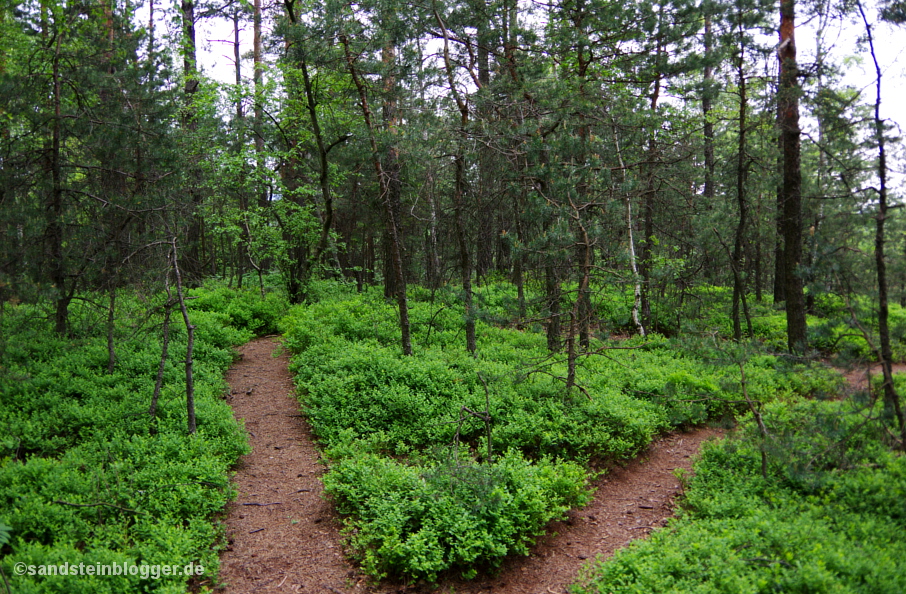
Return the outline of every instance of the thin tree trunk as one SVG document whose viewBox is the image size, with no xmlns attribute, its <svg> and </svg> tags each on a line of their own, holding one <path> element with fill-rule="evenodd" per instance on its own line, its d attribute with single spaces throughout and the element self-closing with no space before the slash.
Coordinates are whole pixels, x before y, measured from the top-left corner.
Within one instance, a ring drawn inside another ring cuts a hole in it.
<svg viewBox="0 0 906 594">
<path fill-rule="evenodd" d="M 645 327 L 641 320 L 639 315 L 640 311 L 642 291 L 641 284 L 641 278 L 638 267 L 634 243 L 633 231 L 634 225 L 631 206 L 631 197 L 629 193 L 625 193 L 625 208 L 628 239 L 628 252 L 633 279 L 634 291 L 634 299 L 631 313 L 632 321 L 640 336 L 646 336 L 646 332 Z M 625 183 L 625 164 L 622 157 L 622 153 L 614 121 L 612 129 L 618 160 L 622 174 L 623 180 Z"/>
<path fill-rule="evenodd" d="M 654 203 L 657 191 L 656 184 L 655 165 L 658 157 L 657 140 L 654 129 L 649 133 L 646 172 L 646 186 L 643 197 L 642 210 L 644 239 L 642 246 L 640 269 L 642 280 L 642 288 L 640 298 L 642 324 L 649 329 L 653 326 L 651 307 L 652 279 L 654 236 Z M 663 52 L 662 25 L 663 7 L 660 7 L 658 15 L 659 22 L 656 41 L 655 64 L 655 75 L 652 92 L 650 96 L 650 109 L 652 117 L 656 117 L 658 104 L 662 82 L 662 71 L 660 67 Z"/>
<path fill-rule="evenodd" d="M 463 286 L 464 297 L 466 344 L 468 352 L 475 354 L 477 345 L 476 338 L 475 317 L 473 309 L 473 298 L 471 280 L 471 260 L 467 245 L 463 211 L 463 195 L 465 164 L 463 154 L 457 154 L 455 158 L 455 173 L 454 206 L 456 219 L 457 237 L 460 255 L 461 278 Z"/>
<path fill-rule="evenodd" d="M 256 166 L 260 172 L 265 168 L 264 156 L 264 144 L 263 121 L 264 117 L 263 100 L 263 75 L 262 26 L 261 0 L 254 0 L 253 7 L 253 75 L 254 97 L 254 117 L 253 128 L 256 158 Z M 264 208 L 268 206 L 269 196 L 267 189 L 262 186 L 257 193 L 259 207 Z"/>
<path fill-rule="evenodd" d="M 310 269 L 319 262 L 323 254 L 328 247 L 334 217 L 333 200 L 330 185 L 328 156 L 331 149 L 338 144 L 346 141 L 350 136 L 346 134 L 329 146 L 325 144 L 317 111 L 317 104 L 307 65 L 304 59 L 299 63 L 303 76 L 303 81 L 310 122 L 315 137 L 319 164 L 319 185 L 321 190 L 323 205 L 322 224 L 318 244 L 312 257 Z"/>
<path fill-rule="evenodd" d="M 194 336 L 195 326 L 191 324 L 185 301 L 182 278 L 178 261 L 178 255 L 175 236 L 171 241 L 172 251 L 172 264 L 175 275 L 178 300 L 185 326 L 187 330 L 187 349 L 185 363 L 187 420 L 187 429 L 189 434 L 194 434 L 196 430 L 196 421 L 194 395 L 193 359 L 194 343 Z"/>
<path fill-rule="evenodd" d="M 245 130 L 245 119 L 243 111 L 243 103 L 241 93 L 242 88 L 240 31 L 239 22 L 240 12 L 239 8 L 235 8 L 232 16 L 234 37 L 233 42 L 236 92 L 235 119 L 234 132 L 236 134 L 235 145 L 236 154 L 241 154 L 246 141 Z M 241 223 L 240 240 L 236 248 L 236 262 L 237 288 L 242 288 L 246 262 L 251 260 L 249 249 L 251 235 L 248 214 L 248 198 L 244 190 L 239 190 L 239 206 L 241 213 Z M 232 281 L 232 268 L 230 274 L 230 284 Z"/>
<path fill-rule="evenodd" d="M 901 432 L 901 448 L 906 449 L 906 421 L 894 384 L 892 372 L 892 350 L 890 340 L 887 276 L 885 254 L 885 223 L 888 215 L 886 150 L 884 132 L 884 123 L 880 114 L 882 73 L 877 60 L 874 46 L 872 29 L 868 22 L 861 1 L 856 2 L 865 27 L 870 50 L 876 73 L 876 96 L 874 106 L 874 116 L 875 138 L 878 149 L 878 186 L 877 191 L 879 202 L 878 213 L 876 217 L 875 258 L 878 287 L 878 300 L 879 312 L 878 317 L 880 348 L 883 382 L 885 415 L 896 418 Z"/>
<path fill-rule="evenodd" d="M 567 352 L 567 376 L 566 387 L 568 391 L 575 386 L 577 355 L 575 344 L 577 321 L 582 322 L 583 309 L 586 307 L 582 296 L 588 293 L 591 273 L 593 247 L 586 228 L 582 223 L 580 210 L 572 203 L 573 209 L 578 227 L 583 255 L 582 266 L 582 274 L 578 290 L 578 296 L 573 308 L 568 335 Z M 587 342 L 583 346 L 587 347 Z M 587 333 L 587 326 L 585 332 Z"/>
<path fill-rule="evenodd" d="M 735 237 L 732 261 L 734 280 L 732 300 L 732 316 L 734 336 L 735 340 L 740 341 L 742 337 L 740 317 L 740 300 L 746 312 L 747 332 L 750 337 L 754 334 L 746 302 L 746 288 L 743 252 L 748 215 L 748 205 L 746 195 L 746 190 L 749 162 L 747 154 L 747 82 L 744 69 L 744 51 L 741 38 L 737 64 L 739 99 L 739 118 L 737 172 L 737 188 L 738 220 Z"/>
<path fill-rule="evenodd" d="M 183 67 L 184 85 L 183 89 L 185 110 L 182 122 L 183 128 L 192 134 L 197 128 L 194 98 L 199 86 L 199 77 L 197 67 L 196 22 L 194 0 L 182 0 L 181 5 Z M 204 220 L 197 211 L 202 199 L 198 178 L 199 174 L 193 157 L 188 169 L 189 225 L 186 236 L 187 251 L 184 266 L 187 281 L 192 285 L 198 284 L 204 274 Z"/>
<path fill-rule="evenodd" d="M 355 59 L 350 51 L 348 38 L 342 34 L 339 39 L 344 49 L 344 54 L 351 77 L 359 95 L 360 105 L 368 132 L 373 164 L 378 181 L 386 218 L 387 231 L 390 244 L 394 275 L 396 282 L 396 298 L 398 306 L 402 348 L 404 355 L 411 356 L 412 352 L 407 300 L 406 281 L 403 270 L 402 253 L 395 211 L 397 205 L 393 204 L 394 194 L 391 190 L 389 176 L 385 174 L 377 144 L 371 112 L 367 99 L 367 95 L 355 64 Z M 394 197 L 399 200 L 398 192 Z"/>
<path fill-rule="evenodd" d="M 66 335 L 68 328 L 68 308 L 71 301 L 72 291 L 67 292 L 64 255 L 63 254 L 63 228 L 62 224 L 63 208 L 62 157 L 61 151 L 62 135 L 62 79 L 60 68 L 62 32 L 58 30 L 55 35 L 54 52 L 52 63 L 53 122 L 51 129 L 51 147 L 50 162 L 52 186 L 48 215 L 48 223 L 46 232 L 49 259 L 48 266 L 50 279 L 57 292 L 55 312 L 55 330 L 57 334 Z M 57 20 L 54 16 L 55 25 Z"/>
<path fill-rule="evenodd" d="M 455 173 L 454 200 L 457 240 L 459 245 L 461 276 L 464 294 L 466 343 L 467 350 L 474 355 L 476 348 L 475 316 L 473 310 L 473 300 L 471 280 L 471 260 L 468 248 L 464 217 L 465 161 L 460 144 L 454 157 Z M 439 13 L 435 8 L 434 16 L 442 32 L 444 40 L 444 46 L 443 53 L 448 83 L 460 114 L 460 121 L 459 132 L 461 141 L 465 141 L 469 116 L 468 106 L 456 87 L 455 78 L 449 54 L 449 42 L 447 29 Z"/>
<path fill-rule="evenodd" d="M 715 170 L 714 151 L 714 129 L 710 115 L 712 107 L 711 100 L 712 87 L 714 82 L 712 59 L 713 59 L 713 40 L 711 14 L 707 14 L 704 23 L 705 30 L 704 37 L 705 55 L 704 78 L 704 89 L 702 99 L 702 113 L 703 121 L 705 175 L 704 186 L 704 195 L 709 205 L 713 204 L 714 194 L 714 174 Z"/>
<path fill-rule="evenodd" d="M 763 274 L 762 251 L 761 219 L 762 211 L 762 198 L 760 194 L 756 202 L 756 210 L 754 222 L 755 226 L 754 232 L 755 234 L 755 253 L 754 266 L 755 288 L 755 296 L 756 302 L 761 303 L 763 300 Z"/>
<path fill-rule="evenodd" d="M 148 43 L 147 48 L 149 60 L 153 60 L 155 40 L 155 0 L 149 0 L 148 39 Z"/>
<path fill-rule="evenodd" d="M 428 285 L 433 291 L 441 286 L 441 275 L 442 269 L 438 249 L 438 241 L 437 232 L 438 224 L 437 205 L 434 196 L 434 192 L 430 190 L 427 193 L 427 200 L 429 207 L 429 223 L 426 232 L 426 266 Z"/>
<path fill-rule="evenodd" d="M 547 345 L 550 352 L 558 352 L 561 348 L 561 310 L 560 306 L 561 288 L 556 268 L 552 263 L 548 262 L 545 266 L 545 290 L 547 306 L 547 316 L 549 320 L 547 328 Z"/>
</svg>

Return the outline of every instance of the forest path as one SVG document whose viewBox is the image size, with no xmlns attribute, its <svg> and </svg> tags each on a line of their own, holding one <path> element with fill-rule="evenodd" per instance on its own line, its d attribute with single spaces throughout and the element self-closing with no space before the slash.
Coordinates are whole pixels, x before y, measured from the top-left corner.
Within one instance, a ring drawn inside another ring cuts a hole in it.
<svg viewBox="0 0 906 594">
<path fill-rule="evenodd" d="M 292 395 L 293 386 L 286 353 L 272 356 L 279 345 L 272 337 L 254 340 L 240 348 L 241 358 L 227 373 L 234 416 L 244 420 L 253 451 L 241 460 L 234 481 L 239 496 L 228 508 L 225 522 L 229 546 L 221 557 L 220 579 L 225 593 L 286 592 L 349 594 L 410 592 L 524 594 L 560 594 L 574 581 L 580 567 L 598 554 L 607 556 L 666 522 L 672 515 L 673 500 L 682 487 L 673 472 L 677 469 L 690 470 L 693 456 L 704 441 L 721 433 L 714 429 L 700 429 L 687 433 L 674 433 L 654 443 L 641 457 L 598 478 L 594 501 L 585 508 L 571 511 L 565 521 L 553 523 L 528 557 L 510 558 L 496 576 L 481 576 L 470 582 L 446 578 L 434 587 L 385 583 L 375 587 L 342 556 L 340 522 L 331 505 L 322 498 L 321 475 L 324 471 L 307 422 L 301 417 L 297 400 Z"/>
<path fill-rule="evenodd" d="M 864 392 L 868 390 L 870 378 L 882 375 L 881 363 L 872 363 L 868 365 L 845 367 L 831 367 L 843 375 L 844 381 L 851 392 Z M 906 363 L 892 363 L 892 373 L 897 374 L 906 372 Z"/>
</svg>

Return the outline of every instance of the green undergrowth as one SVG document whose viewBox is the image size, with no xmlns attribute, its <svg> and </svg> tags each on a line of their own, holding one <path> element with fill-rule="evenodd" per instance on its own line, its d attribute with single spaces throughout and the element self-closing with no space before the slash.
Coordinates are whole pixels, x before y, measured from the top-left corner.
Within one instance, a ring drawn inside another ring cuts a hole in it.
<svg viewBox="0 0 906 594">
<path fill-rule="evenodd" d="M 807 317 L 807 334 L 809 347 L 814 354 L 833 358 L 842 366 L 850 362 L 876 360 L 876 356 L 862 332 L 867 332 L 873 344 L 878 345 L 878 322 L 876 301 L 866 296 L 844 297 L 832 294 L 816 295 L 812 312 Z M 654 327 L 669 336 L 718 335 L 726 339 L 733 336 L 732 317 L 732 288 L 701 285 L 686 289 L 682 296 L 656 297 L 651 307 Z M 631 287 L 605 286 L 592 289 L 592 301 L 595 307 L 596 323 L 600 333 L 634 333 L 635 329 L 630 317 L 635 296 Z M 787 352 L 786 313 L 767 299 L 759 302 L 750 294 L 748 304 L 754 337 L 767 349 L 776 352 Z M 889 303 L 889 324 L 894 360 L 906 360 L 906 309 L 895 303 Z M 570 308 L 575 288 L 567 285 L 562 307 Z M 740 313 L 742 333 L 748 332 L 745 318 Z"/>
<path fill-rule="evenodd" d="M 549 520 L 586 501 L 585 481 L 589 471 L 603 461 L 631 459 L 662 432 L 731 416 L 743 408 L 739 369 L 658 336 L 614 342 L 595 341 L 577 365 L 577 389 L 565 390 L 566 364 L 562 356 L 549 357 L 541 328 L 517 329 L 512 317 L 513 291 L 483 288 L 483 305 L 492 311 L 476 314 L 478 348 L 475 358 L 465 351 L 461 297 L 454 288 L 440 291 L 412 290 L 410 304 L 414 356 L 402 356 L 395 310 L 376 289 L 362 294 L 340 293 L 313 304 L 294 307 L 282 322 L 299 398 L 330 463 L 324 484 L 346 517 L 349 547 L 370 575 L 435 580 L 443 571 L 456 570 L 470 577 L 479 569 L 497 566 L 506 554 L 523 553 Z M 793 368 L 770 355 L 751 356 L 744 367 L 750 397 L 766 400 L 781 400 L 833 389 L 833 381 L 825 372 Z M 487 493 L 495 493 L 492 507 L 485 500 Z M 487 410 L 490 423 L 479 418 Z"/>
<path fill-rule="evenodd" d="M 0 372 L 0 524 L 9 525 L 9 542 L 2 549 L 2 568 L 16 593 L 67 592 L 185 592 L 186 577 L 116 576 L 16 576 L 15 563 L 30 565 L 160 564 L 201 565 L 206 571 L 194 583 L 211 585 L 218 566 L 217 543 L 221 532 L 213 518 L 234 494 L 229 482 L 230 468 L 248 448 L 244 433 L 224 400 L 224 372 L 234 359 L 233 345 L 244 343 L 257 332 L 270 331 L 281 310 L 276 296 L 261 302 L 260 296 L 221 288 L 191 290 L 190 317 L 196 329 L 194 370 L 197 434 L 187 436 L 185 401 L 186 332 L 178 310 L 173 312 L 169 353 L 156 418 L 147 415 L 161 353 L 161 312 L 146 315 L 163 301 L 158 294 L 150 303 L 124 291 L 117 298 L 118 321 L 115 332 L 116 365 L 113 373 L 107 374 L 106 314 L 89 299 L 76 301 L 71 308 L 72 336 L 63 339 L 52 332 L 47 312 L 31 305 L 4 304 Z"/>
<path fill-rule="evenodd" d="M 588 566 L 571 590 L 574 594 L 636 594 L 658 592 L 709 594 L 770 593 L 777 592 L 811 594 L 862 593 L 892 594 L 906 591 L 906 456 L 890 452 L 877 419 L 878 408 L 849 402 L 800 401 L 794 404 L 768 405 L 763 414 L 770 436 L 764 441 L 750 419 L 734 437 L 705 446 L 687 490 L 683 512 L 665 528 L 617 553 L 611 560 L 599 560 Z M 767 453 L 767 479 L 761 473 L 761 450 Z"/>
</svg>

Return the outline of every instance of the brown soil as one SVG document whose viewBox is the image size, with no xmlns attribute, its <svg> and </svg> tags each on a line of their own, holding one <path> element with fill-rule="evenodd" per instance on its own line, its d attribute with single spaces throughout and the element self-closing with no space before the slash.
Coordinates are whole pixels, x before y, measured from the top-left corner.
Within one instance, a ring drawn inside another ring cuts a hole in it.
<svg viewBox="0 0 906 594">
<path fill-rule="evenodd" d="M 242 459 L 234 479 L 238 494 L 236 501 L 229 506 L 226 524 L 228 547 L 221 557 L 220 577 L 227 593 L 248 594 L 259 591 L 296 592 L 342 592 L 349 580 L 357 580 L 358 574 L 345 560 L 342 554 L 336 517 L 330 504 L 321 497 L 322 487 L 319 479 L 323 469 L 307 423 L 301 418 L 298 402 L 292 397 L 293 385 L 287 366 L 287 356 L 272 357 L 278 343 L 268 337 L 253 341 L 240 348 L 241 358 L 227 374 L 230 390 L 230 403 L 237 418 L 244 420 L 252 452 Z"/>
<path fill-rule="evenodd" d="M 273 358 L 276 341 L 264 337 L 240 348 L 241 358 L 227 375 L 235 417 L 244 420 L 253 451 L 242 459 L 234 479 L 239 495 L 227 510 L 226 529 L 229 544 L 221 559 L 222 590 L 227 593 L 284 592 L 377 593 L 408 592 L 524 594 L 560 593 L 575 580 L 579 568 L 597 555 L 607 557 L 633 540 L 642 537 L 671 518 L 673 502 L 681 487 L 674 470 L 690 470 L 692 459 L 702 442 L 721 433 L 713 428 L 673 434 L 654 443 L 645 454 L 623 467 L 617 467 L 595 482 L 595 500 L 584 509 L 571 511 L 567 520 L 553 523 L 529 556 L 509 559 L 496 576 L 484 576 L 470 582 L 449 578 L 430 588 L 424 585 L 383 584 L 375 586 L 342 556 L 340 522 L 331 505 L 323 499 L 320 478 L 323 470 L 307 423 L 300 415 L 297 401 L 292 397 L 292 383 L 285 354 Z"/>
<path fill-rule="evenodd" d="M 864 392 L 868 390 L 869 382 L 869 377 L 875 377 L 882 374 L 881 365 L 878 363 L 873 363 L 870 367 L 867 365 L 861 367 L 845 368 L 833 367 L 842 374 L 845 381 L 850 391 L 860 392 Z M 894 374 L 906 372 L 906 364 L 902 363 L 895 363 L 891 365 Z"/>
</svg>

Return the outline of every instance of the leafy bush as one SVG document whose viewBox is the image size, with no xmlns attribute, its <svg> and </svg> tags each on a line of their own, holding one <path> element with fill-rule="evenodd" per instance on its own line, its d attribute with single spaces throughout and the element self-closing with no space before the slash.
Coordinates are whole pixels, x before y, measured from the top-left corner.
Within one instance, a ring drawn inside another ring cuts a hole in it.
<svg viewBox="0 0 906 594">
<path fill-rule="evenodd" d="M 195 563 L 205 567 L 205 576 L 213 576 L 219 563 L 215 545 L 220 533 L 211 519 L 234 494 L 228 479 L 230 466 L 248 449 L 244 434 L 224 400 L 223 372 L 233 359 L 232 345 L 250 339 L 252 329 L 232 327 L 230 316 L 198 308 L 190 313 L 196 327 L 195 372 L 197 434 L 187 437 L 184 388 L 185 331 L 178 317 L 173 318 L 169 356 L 156 417 L 152 420 L 147 413 L 161 355 L 159 316 L 153 316 L 151 329 L 135 330 L 129 312 L 144 312 L 135 297 L 124 294 L 117 299 L 125 315 L 116 330 L 116 367 L 108 375 L 106 339 L 86 330 L 73 339 L 56 336 L 31 305 L 8 306 L 2 320 L 5 343 L 0 366 L 0 522 L 12 528 L 2 566 L 15 592 L 184 592 L 186 578 L 170 576 L 155 579 L 138 576 L 16 576 L 12 570 L 17 561 L 28 564 Z M 81 316 L 95 315 L 85 308 L 74 309 L 74 327 L 91 328 Z M 229 295 L 221 294 L 216 298 L 229 305 Z"/>
<path fill-rule="evenodd" d="M 288 305 L 285 295 L 280 292 L 268 291 L 262 296 L 257 288 L 236 289 L 224 286 L 207 286 L 190 290 L 189 295 L 191 299 L 188 303 L 191 310 L 215 313 L 227 316 L 231 328 L 248 331 L 258 336 L 277 332 L 278 322 Z"/>
<path fill-rule="evenodd" d="M 906 591 L 906 496 L 906 458 L 892 454 L 883 443 L 875 425 L 865 423 L 865 410 L 854 410 L 849 402 L 803 402 L 790 407 L 771 407 L 765 414 L 772 436 L 768 443 L 769 469 L 767 480 L 760 475 L 760 440 L 750 422 L 740 437 L 707 446 L 695 467 L 695 476 L 687 492 L 685 512 L 665 529 L 654 532 L 648 540 L 637 542 L 608 561 L 599 560 L 590 565 L 571 590 L 574 594 L 664 592 L 689 593 L 788 592 L 814 593 Z"/>
<path fill-rule="evenodd" d="M 348 542 L 367 573 L 378 578 L 391 574 L 434 581 L 439 573 L 454 568 L 462 569 L 466 577 L 473 577 L 480 566 L 496 567 L 505 555 L 512 553 L 527 554 L 534 537 L 542 533 L 546 524 L 573 507 L 591 500 L 585 488 L 584 471 L 578 465 L 545 460 L 531 464 L 513 450 L 490 465 L 479 465 L 468 459 L 410 465 L 372 454 L 338 460 L 325 477 L 325 491 L 335 499 L 339 512 L 347 515 Z"/>
<path fill-rule="evenodd" d="M 432 579 L 445 569 L 458 568 L 469 576 L 477 566 L 494 565 L 501 555 L 525 550 L 512 543 L 527 542 L 550 519 L 562 513 L 560 499 L 552 497 L 545 508 L 532 513 L 532 523 L 513 523 L 509 518 L 522 513 L 514 502 L 492 510 L 494 518 L 464 520 L 455 530 L 448 526 L 449 518 L 471 516 L 437 494 L 438 473 L 446 473 L 445 484 L 463 500 L 455 505 L 475 506 L 476 495 L 462 490 L 451 468 L 438 453 L 458 444 L 470 457 L 458 459 L 457 468 L 476 468 L 475 473 L 490 473 L 484 480 L 503 481 L 500 464 L 522 465 L 506 476 L 511 493 L 541 489 L 536 480 L 545 473 L 582 478 L 575 465 L 598 459 L 626 459 L 639 453 L 660 433 L 679 426 L 699 423 L 744 409 L 738 367 L 709 360 L 686 346 L 656 335 L 613 343 L 596 341 L 592 350 L 604 354 L 580 358 L 576 372 L 580 390 L 565 391 L 566 362 L 548 354 L 544 334 L 489 324 L 511 324 L 512 291 L 486 285 L 481 306 L 491 310 L 477 318 L 478 352 L 474 358 L 463 350 L 463 311 L 452 290 L 414 290 L 410 305 L 414 356 L 401 355 L 395 310 L 378 291 L 341 292 L 335 298 L 292 308 L 281 323 L 290 350 L 299 400 L 330 462 L 325 480 L 341 511 L 349 515 L 349 541 L 367 572 L 378 577 L 391 574 Z M 826 379 L 819 373 L 795 382 L 775 357 L 760 354 L 746 362 L 747 386 L 751 397 L 768 400 L 812 392 Z M 487 447 L 509 455 L 488 468 Z M 487 425 L 471 413 L 487 410 L 490 417 L 490 445 Z M 562 501 L 579 504 L 584 499 L 574 493 Z M 493 527 L 499 525 L 513 525 L 506 534 Z M 477 526 L 468 538 L 458 535 Z"/>
</svg>

